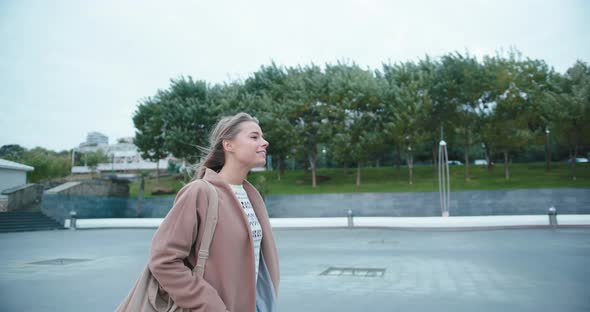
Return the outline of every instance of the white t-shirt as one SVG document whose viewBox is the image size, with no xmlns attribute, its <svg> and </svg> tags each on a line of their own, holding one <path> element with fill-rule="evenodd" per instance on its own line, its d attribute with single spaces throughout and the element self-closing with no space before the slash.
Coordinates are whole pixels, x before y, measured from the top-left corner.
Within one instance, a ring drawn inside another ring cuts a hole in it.
<svg viewBox="0 0 590 312">
<path fill-rule="evenodd" d="M 250 225 L 250 229 L 252 234 L 254 251 L 255 259 L 255 268 L 256 276 L 258 276 L 258 271 L 260 252 L 262 237 L 262 229 L 258 219 L 253 208 L 246 192 L 242 185 L 230 185 L 233 191 L 241 205 Z"/>
</svg>

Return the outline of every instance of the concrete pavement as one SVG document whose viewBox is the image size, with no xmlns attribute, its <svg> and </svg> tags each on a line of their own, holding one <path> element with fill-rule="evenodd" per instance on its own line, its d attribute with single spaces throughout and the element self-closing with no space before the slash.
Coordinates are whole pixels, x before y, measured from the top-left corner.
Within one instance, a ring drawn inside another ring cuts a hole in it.
<svg viewBox="0 0 590 312">
<path fill-rule="evenodd" d="M 589 311 L 588 286 L 590 282 L 590 229 L 530 229 L 485 231 L 477 230 L 445 231 L 433 229 L 414 231 L 394 229 L 336 229 L 274 229 L 281 259 L 280 311 L 479 311 Z M 112 311 L 128 292 L 146 263 L 150 241 L 155 229 L 113 229 L 103 230 L 30 232 L 0 234 L 0 300 L 3 311 Z M 52 264 L 34 264 L 51 259 L 65 259 Z M 378 270 L 378 274 L 368 274 L 367 269 Z M 79 261 L 66 264 L 69 259 Z"/>
</svg>

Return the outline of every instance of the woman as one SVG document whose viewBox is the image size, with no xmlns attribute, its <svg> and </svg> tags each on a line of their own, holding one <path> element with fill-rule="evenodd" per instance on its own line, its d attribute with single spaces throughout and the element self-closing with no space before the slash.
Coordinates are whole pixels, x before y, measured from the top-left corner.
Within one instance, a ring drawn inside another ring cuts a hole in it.
<svg viewBox="0 0 590 312">
<path fill-rule="evenodd" d="M 206 180 L 215 187 L 218 195 L 218 219 L 203 277 L 193 276 L 190 269 L 183 263 L 186 258 L 191 265 L 195 265 L 208 204 L 206 186 L 200 183 L 191 182 L 180 190 L 172 208 L 157 231 L 152 241 L 149 268 L 164 290 L 178 306 L 193 311 L 234 311 L 239 312 L 276 311 L 275 303 L 279 284 L 279 271 L 278 256 L 265 205 L 258 191 L 245 179 L 250 169 L 265 165 L 267 143 L 256 119 L 245 113 L 240 113 L 234 116 L 221 119 L 215 127 L 211 135 L 209 152 L 199 166 L 197 177 Z M 193 232 L 196 221 L 198 230 L 197 243 L 193 246 Z"/>
</svg>

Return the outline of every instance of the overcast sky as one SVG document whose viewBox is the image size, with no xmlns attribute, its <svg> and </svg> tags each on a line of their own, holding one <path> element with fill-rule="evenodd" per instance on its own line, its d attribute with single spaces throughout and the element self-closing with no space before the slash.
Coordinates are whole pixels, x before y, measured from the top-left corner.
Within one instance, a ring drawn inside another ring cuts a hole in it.
<svg viewBox="0 0 590 312">
<path fill-rule="evenodd" d="M 372 69 L 380 68 L 383 62 L 418 60 L 427 54 L 436 57 L 449 52 L 469 50 L 473 55 L 480 56 L 515 46 L 526 57 L 542 59 L 562 73 L 577 60 L 590 61 L 590 1 L 546 0 L 527 1 L 511 0 L 477 1 L 363 1 L 359 0 L 237 1 L 133 1 L 111 0 L 92 1 L 56 0 L 50 1 L 0 0 L 0 145 L 18 144 L 26 148 L 40 146 L 57 151 L 72 148 L 84 141 L 88 132 L 97 131 L 107 135 L 111 143 L 120 138 L 135 135 L 131 117 L 141 99 L 169 86 L 169 79 L 185 75 L 215 83 L 244 79 L 261 66 L 274 61 L 281 65 L 291 66 L 347 60 Z"/>
</svg>

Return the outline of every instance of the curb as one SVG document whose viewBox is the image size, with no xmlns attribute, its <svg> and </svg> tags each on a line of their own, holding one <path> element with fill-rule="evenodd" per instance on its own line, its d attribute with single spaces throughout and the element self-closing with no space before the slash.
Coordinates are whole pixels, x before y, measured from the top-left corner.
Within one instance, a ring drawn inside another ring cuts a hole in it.
<svg viewBox="0 0 590 312">
<path fill-rule="evenodd" d="M 377 228 L 400 229 L 429 230 L 445 229 L 458 230 L 483 230 L 562 227 L 590 227 L 590 215 L 556 215 L 557 225 L 552 225 L 549 217 L 542 215 L 525 215 L 523 216 L 468 216 L 446 217 L 350 217 L 328 218 L 271 218 L 270 222 L 273 229 L 307 229 L 330 228 Z M 157 229 L 164 218 L 111 218 L 109 219 L 74 219 L 75 227 L 70 227 L 71 219 L 65 220 L 63 227 L 73 229 Z"/>
</svg>

